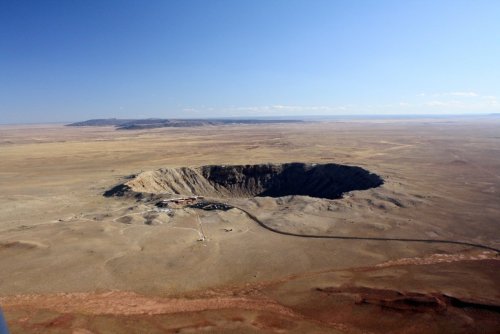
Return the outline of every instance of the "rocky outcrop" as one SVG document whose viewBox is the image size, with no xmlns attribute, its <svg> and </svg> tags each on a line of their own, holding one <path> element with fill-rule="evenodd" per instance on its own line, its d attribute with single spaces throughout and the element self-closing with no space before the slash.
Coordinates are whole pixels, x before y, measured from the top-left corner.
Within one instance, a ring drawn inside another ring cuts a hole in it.
<svg viewBox="0 0 500 334">
<path fill-rule="evenodd" d="M 437 292 L 431 293 L 425 293 L 401 291 L 386 289 L 380 289 L 365 287 L 342 286 L 338 287 L 316 288 L 317 291 L 329 295 L 336 295 L 341 294 L 353 296 L 355 303 L 360 304 L 370 304 L 392 309 L 401 310 L 407 310 L 417 312 L 425 312 L 429 311 L 442 312 L 446 311 L 450 307 L 483 309 L 495 312 L 500 312 L 500 305 L 493 300 L 487 300 L 456 297 Z"/>
</svg>

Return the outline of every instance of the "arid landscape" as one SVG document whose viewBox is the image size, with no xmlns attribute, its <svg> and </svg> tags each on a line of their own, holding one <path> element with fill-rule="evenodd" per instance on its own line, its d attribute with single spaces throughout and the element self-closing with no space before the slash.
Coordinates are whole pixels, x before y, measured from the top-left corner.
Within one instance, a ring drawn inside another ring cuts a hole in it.
<svg viewBox="0 0 500 334">
<path fill-rule="evenodd" d="M 137 130 L 118 130 L 110 126 L 69 127 L 62 125 L 1 125 L 0 133 L 0 303 L 12 333 L 286 333 L 497 333 L 500 326 L 500 232 L 500 118 L 496 116 L 460 118 L 368 119 L 272 124 L 236 124 L 171 127 Z"/>
</svg>

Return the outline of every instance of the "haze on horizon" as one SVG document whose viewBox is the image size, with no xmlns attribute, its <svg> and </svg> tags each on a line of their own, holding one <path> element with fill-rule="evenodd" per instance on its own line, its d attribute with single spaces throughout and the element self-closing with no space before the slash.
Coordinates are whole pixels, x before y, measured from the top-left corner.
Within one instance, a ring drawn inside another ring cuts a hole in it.
<svg viewBox="0 0 500 334">
<path fill-rule="evenodd" d="M 413 114 L 479 114 L 500 112 L 500 2 L 494 0 L 452 1 L 200 1 L 3 1 L 0 6 L 0 123 L 47 122 L 73 121 L 94 118 L 194 118 L 238 116 L 242 117 L 298 115 Z"/>
</svg>

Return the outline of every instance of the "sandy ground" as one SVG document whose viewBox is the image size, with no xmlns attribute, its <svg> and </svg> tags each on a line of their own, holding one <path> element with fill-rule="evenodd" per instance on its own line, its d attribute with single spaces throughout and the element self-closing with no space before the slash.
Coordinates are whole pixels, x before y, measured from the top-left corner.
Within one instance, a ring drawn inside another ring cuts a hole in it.
<svg viewBox="0 0 500 334">
<path fill-rule="evenodd" d="M 123 131 L 106 128 L 70 128 L 57 125 L 0 126 L 0 302 L 13 332 L 94 333 L 149 332 L 266 332 L 425 333 L 460 332 L 494 333 L 500 325 L 498 309 L 500 302 L 500 263 L 495 252 L 457 245 L 343 240 L 316 240 L 275 234 L 259 226 L 243 212 L 235 209 L 224 212 L 178 209 L 173 217 L 152 211 L 150 204 L 129 199 L 104 198 L 101 194 L 131 174 L 166 167 L 277 162 L 331 162 L 361 166 L 384 177 L 385 184 L 378 188 L 350 193 L 340 200 L 325 200 L 302 197 L 242 199 L 228 200 L 275 228 L 293 233 L 448 239 L 470 242 L 500 248 L 499 222 L 500 212 L 500 120 L 483 120 L 339 122 L 257 126 L 253 125 Z M 436 295 L 459 299 L 443 308 L 412 306 L 413 301 L 403 300 L 404 307 L 390 299 L 393 293 L 379 291 L 395 291 L 405 294 L 418 293 L 432 299 Z M 208 239 L 200 243 L 199 216 Z"/>
</svg>

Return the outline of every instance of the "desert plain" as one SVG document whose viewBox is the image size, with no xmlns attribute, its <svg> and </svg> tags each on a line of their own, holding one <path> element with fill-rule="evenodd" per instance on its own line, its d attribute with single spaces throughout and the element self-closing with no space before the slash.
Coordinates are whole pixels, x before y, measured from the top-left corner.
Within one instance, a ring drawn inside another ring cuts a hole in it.
<svg viewBox="0 0 500 334">
<path fill-rule="evenodd" d="M 12 333 L 325 333 L 497 333 L 500 326 L 500 228 L 500 118 L 493 116 L 472 118 L 348 120 L 283 124 L 209 126 L 139 130 L 117 130 L 112 127 L 69 127 L 58 125 L 0 125 L 0 304 Z M 160 169 L 212 165 L 246 165 L 292 162 L 359 166 L 383 178 L 383 184 L 371 189 L 347 192 L 339 200 L 304 196 L 220 198 L 222 202 L 232 205 L 234 209 L 207 211 L 179 206 L 167 214 L 139 197 L 103 197 L 103 193 L 141 173 Z M 254 217 L 273 229 L 292 234 L 361 237 L 368 240 L 299 237 L 276 233 L 257 224 Z M 458 241 L 471 244 L 376 240 L 380 238 Z"/>
</svg>

